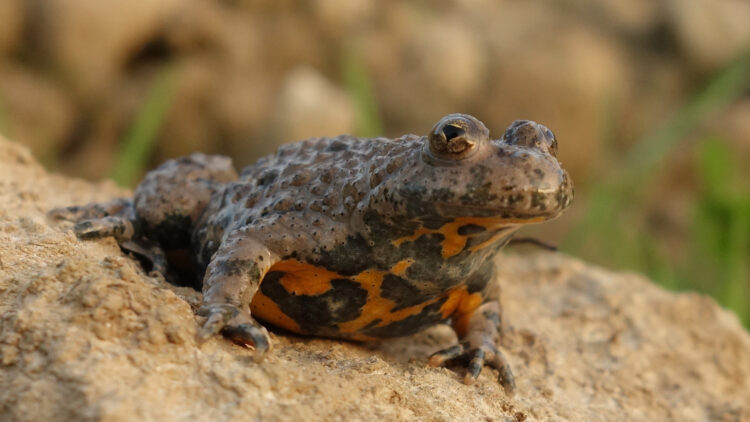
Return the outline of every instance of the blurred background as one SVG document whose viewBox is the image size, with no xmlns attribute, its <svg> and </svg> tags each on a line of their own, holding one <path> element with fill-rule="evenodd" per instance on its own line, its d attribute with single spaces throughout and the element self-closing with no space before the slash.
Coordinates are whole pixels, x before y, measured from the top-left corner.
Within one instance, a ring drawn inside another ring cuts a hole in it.
<svg viewBox="0 0 750 422">
<path fill-rule="evenodd" d="M 565 252 L 608 267 L 642 272 L 670 289 L 707 292 L 750 324 L 750 53 L 750 1 L 744 0 L 507 0 L 368 1 L 364 0 L 150 0 L 0 0 L 0 135 L 29 146 L 49 170 L 93 180 L 110 177 L 122 185 L 134 186 L 144 171 L 167 158 L 199 151 L 230 154 L 240 168 L 288 141 L 349 132 L 362 136 L 425 134 L 440 116 L 454 112 L 470 113 L 483 120 L 497 137 L 513 119 L 534 119 L 552 128 L 560 142 L 560 158 L 575 180 L 577 197 L 570 211 L 555 222 L 521 232 L 556 243 Z"/>
</svg>

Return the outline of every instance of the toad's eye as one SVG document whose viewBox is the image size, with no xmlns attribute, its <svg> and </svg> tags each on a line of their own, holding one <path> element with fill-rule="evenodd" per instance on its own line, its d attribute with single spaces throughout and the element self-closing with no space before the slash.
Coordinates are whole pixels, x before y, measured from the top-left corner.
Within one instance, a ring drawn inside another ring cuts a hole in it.
<svg viewBox="0 0 750 422">
<path fill-rule="evenodd" d="M 461 127 L 457 126 L 454 124 L 449 124 L 442 127 L 442 132 L 446 140 L 449 141 L 465 134 L 465 130 Z"/>
<path fill-rule="evenodd" d="M 438 121 L 431 131 L 428 137 L 430 152 L 437 157 L 447 159 L 460 159 L 465 158 L 471 154 L 476 149 L 478 144 L 489 140 L 489 132 L 482 122 L 471 116 L 462 114 L 450 114 Z"/>
<path fill-rule="evenodd" d="M 555 157 L 557 156 L 557 141 L 552 131 L 545 126 L 535 122 L 526 120 L 516 120 L 506 129 L 504 140 L 509 144 L 513 145 L 534 148 L 546 152 Z"/>
</svg>

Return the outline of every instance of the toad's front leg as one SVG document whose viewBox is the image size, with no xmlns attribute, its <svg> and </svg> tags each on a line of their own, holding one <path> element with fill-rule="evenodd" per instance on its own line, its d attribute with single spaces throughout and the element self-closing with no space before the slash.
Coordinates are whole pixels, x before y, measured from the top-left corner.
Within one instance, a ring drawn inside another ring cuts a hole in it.
<svg viewBox="0 0 750 422">
<path fill-rule="evenodd" d="M 429 366 L 439 366 L 449 360 L 462 358 L 468 360 L 468 370 L 464 378 L 466 384 L 472 384 L 479 375 L 485 363 L 499 371 L 499 381 L 508 394 L 512 394 L 515 388 L 515 381 L 509 364 L 497 346 L 499 338 L 501 325 L 501 308 L 497 298 L 488 298 L 478 306 L 460 307 L 453 316 L 453 327 L 459 338 L 459 343 L 449 348 L 440 351 L 430 356 Z"/>
<path fill-rule="evenodd" d="M 203 284 L 203 303 L 197 314 L 207 317 L 198 333 L 199 340 L 203 341 L 220 332 L 236 343 L 247 346 L 252 345 L 255 350 L 255 360 L 259 361 L 270 347 L 268 331 L 250 315 L 250 303 L 268 269 L 278 260 L 278 256 L 257 240 L 253 230 L 242 228 L 230 233 L 213 256 L 207 268 Z"/>
</svg>

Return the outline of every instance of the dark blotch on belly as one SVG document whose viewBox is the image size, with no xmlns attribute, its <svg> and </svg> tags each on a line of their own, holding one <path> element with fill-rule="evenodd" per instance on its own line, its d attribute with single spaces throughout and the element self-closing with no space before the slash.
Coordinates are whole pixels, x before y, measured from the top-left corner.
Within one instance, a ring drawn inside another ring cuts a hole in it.
<svg viewBox="0 0 750 422">
<path fill-rule="evenodd" d="M 284 272 L 272 271 L 267 274 L 260 286 L 261 292 L 276 303 L 283 312 L 292 319 L 305 331 L 314 334 L 322 329 L 326 332 L 330 332 L 330 328 L 340 323 L 353 320 L 360 316 L 363 307 L 367 300 L 368 292 L 357 283 L 347 279 L 332 279 L 330 290 L 318 295 L 294 295 L 287 291 L 280 282 L 284 275 Z"/>
</svg>

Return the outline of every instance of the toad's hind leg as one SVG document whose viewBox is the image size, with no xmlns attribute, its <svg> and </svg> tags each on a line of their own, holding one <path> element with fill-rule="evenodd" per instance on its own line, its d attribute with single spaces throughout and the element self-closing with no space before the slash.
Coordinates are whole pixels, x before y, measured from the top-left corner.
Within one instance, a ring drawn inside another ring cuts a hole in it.
<svg viewBox="0 0 750 422">
<path fill-rule="evenodd" d="M 153 269 L 166 274 L 167 261 L 164 250 L 190 249 L 190 237 L 194 224 L 209 202 L 213 193 L 228 181 L 235 180 L 237 176 L 229 158 L 220 156 L 210 156 L 202 154 L 194 154 L 188 157 L 170 160 L 148 174 L 137 188 L 133 199 L 120 198 L 107 202 L 53 209 L 48 214 L 53 218 L 75 222 L 74 231 L 80 239 L 92 239 L 113 236 L 122 248 L 148 259 L 153 265 Z"/>
<path fill-rule="evenodd" d="M 144 225 L 143 230 L 165 250 L 189 248 L 191 235 L 197 221 L 210 202 L 213 194 L 227 183 L 237 179 L 237 174 L 228 157 L 196 153 L 189 156 L 169 160 L 156 169 L 148 173 L 136 189 L 133 202 L 138 220 Z"/>
</svg>

